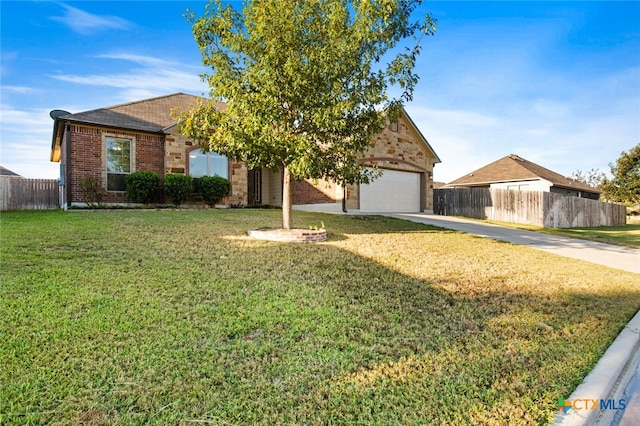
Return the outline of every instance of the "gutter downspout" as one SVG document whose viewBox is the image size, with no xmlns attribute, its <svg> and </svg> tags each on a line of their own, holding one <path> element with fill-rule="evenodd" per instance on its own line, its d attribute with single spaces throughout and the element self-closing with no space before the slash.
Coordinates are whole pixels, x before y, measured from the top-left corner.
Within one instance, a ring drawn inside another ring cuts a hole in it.
<svg viewBox="0 0 640 426">
<path fill-rule="evenodd" d="M 71 187 L 71 158 L 70 135 L 70 129 L 67 121 L 65 124 L 64 136 L 65 146 L 65 172 L 66 198 L 66 202 L 65 211 L 71 206 L 71 198 L 72 194 Z"/>
</svg>

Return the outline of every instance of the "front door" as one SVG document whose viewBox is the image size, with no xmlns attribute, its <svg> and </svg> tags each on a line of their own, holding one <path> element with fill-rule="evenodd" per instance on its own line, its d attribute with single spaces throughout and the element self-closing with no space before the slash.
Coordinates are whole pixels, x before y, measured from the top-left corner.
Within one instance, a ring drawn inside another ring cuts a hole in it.
<svg viewBox="0 0 640 426">
<path fill-rule="evenodd" d="M 262 173 L 261 169 L 248 170 L 248 205 L 262 205 Z"/>
</svg>

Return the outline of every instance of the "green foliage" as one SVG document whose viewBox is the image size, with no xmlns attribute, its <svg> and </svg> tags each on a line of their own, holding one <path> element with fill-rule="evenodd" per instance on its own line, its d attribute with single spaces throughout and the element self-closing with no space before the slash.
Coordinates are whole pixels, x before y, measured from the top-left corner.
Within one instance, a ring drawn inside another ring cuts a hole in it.
<svg viewBox="0 0 640 426">
<path fill-rule="evenodd" d="M 129 174 L 125 176 L 126 193 L 127 197 L 130 201 L 138 203 L 149 204 L 156 200 L 157 200 L 160 190 L 160 178 L 157 173 L 149 171 L 140 171 Z"/>
<path fill-rule="evenodd" d="M 325 225 L 323 221 L 320 222 L 322 223 L 318 226 L 319 225 L 309 225 L 309 229 L 312 230 L 320 230 L 325 229 Z"/>
<path fill-rule="evenodd" d="M 179 207 L 181 203 L 189 198 L 194 191 L 193 177 L 181 174 L 166 174 L 164 180 L 164 189 L 165 193 L 172 201 L 175 206 Z"/>
<path fill-rule="evenodd" d="M 204 176 L 199 178 L 198 182 L 199 192 L 207 204 L 213 207 L 231 192 L 231 185 L 229 180 L 220 176 L 216 175 L 214 176 Z"/>
<path fill-rule="evenodd" d="M 618 202 L 630 205 L 640 204 L 640 143 L 628 151 L 621 153 L 615 164 L 609 164 L 613 178 L 611 179 L 605 179 L 602 185 L 603 191 L 606 198 L 611 201 Z"/>
<path fill-rule="evenodd" d="M 601 190 L 602 188 L 602 184 L 606 178 L 605 173 L 596 168 L 584 172 L 580 170 L 574 171 L 571 177 L 574 179 L 584 183 L 596 189 Z"/>
<path fill-rule="evenodd" d="M 213 70 L 204 78 L 209 83 L 211 99 L 227 102 L 227 108 L 216 108 L 215 102 L 205 103 L 179 117 L 180 131 L 206 148 L 223 154 L 233 160 L 245 162 L 249 168 L 269 167 L 284 170 L 283 220 L 285 228 L 290 226 L 285 217 L 290 215 L 290 177 L 294 179 L 319 178 L 329 179 L 342 184 L 366 182 L 376 176 L 367 172 L 358 160 L 369 145 L 373 136 L 381 131 L 387 118 L 397 119 L 402 103 L 411 100 L 419 76 L 412 71 L 421 48 L 420 37 L 435 33 L 435 21 L 427 13 L 423 22 L 412 21 L 411 14 L 422 1 L 404 0 L 364 1 L 342 0 L 281 0 L 247 1 L 241 11 L 218 0 L 212 0 L 201 17 L 190 11 L 187 16 L 206 65 Z M 412 37 L 415 45 L 394 51 L 403 40 Z"/>
<path fill-rule="evenodd" d="M 80 189 L 83 195 L 83 199 L 88 206 L 92 208 L 97 207 L 101 207 L 103 198 L 104 192 L 102 185 L 98 177 L 94 175 L 86 175 L 81 178 L 79 183 Z"/>
</svg>

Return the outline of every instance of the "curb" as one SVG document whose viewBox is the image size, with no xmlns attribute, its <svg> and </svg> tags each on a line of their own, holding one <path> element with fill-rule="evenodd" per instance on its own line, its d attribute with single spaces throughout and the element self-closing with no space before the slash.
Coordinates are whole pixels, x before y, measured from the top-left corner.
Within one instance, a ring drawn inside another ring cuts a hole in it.
<svg viewBox="0 0 640 426">
<path fill-rule="evenodd" d="M 586 399 L 591 400 L 613 400 L 617 403 L 619 399 L 623 398 L 627 387 L 634 376 L 637 367 L 640 361 L 640 311 L 638 311 L 613 342 L 593 369 L 571 395 L 568 400 Z M 590 409 L 576 410 L 572 409 L 567 413 L 559 412 L 556 416 L 553 424 L 562 426 L 611 425 L 617 413 L 616 409 Z"/>
</svg>

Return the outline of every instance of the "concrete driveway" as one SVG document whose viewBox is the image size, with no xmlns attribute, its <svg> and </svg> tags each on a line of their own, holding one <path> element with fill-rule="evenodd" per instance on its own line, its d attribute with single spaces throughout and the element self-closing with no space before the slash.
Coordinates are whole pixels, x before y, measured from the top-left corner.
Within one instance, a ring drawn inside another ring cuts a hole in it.
<svg viewBox="0 0 640 426">
<path fill-rule="evenodd" d="M 480 236 L 527 246 L 563 256 L 582 260 L 640 274 L 640 249 L 557 236 L 531 231 L 516 229 L 454 217 L 436 215 L 425 213 L 402 213 L 398 214 L 389 214 L 388 216 L 464 232 Z"/>
</svg>

